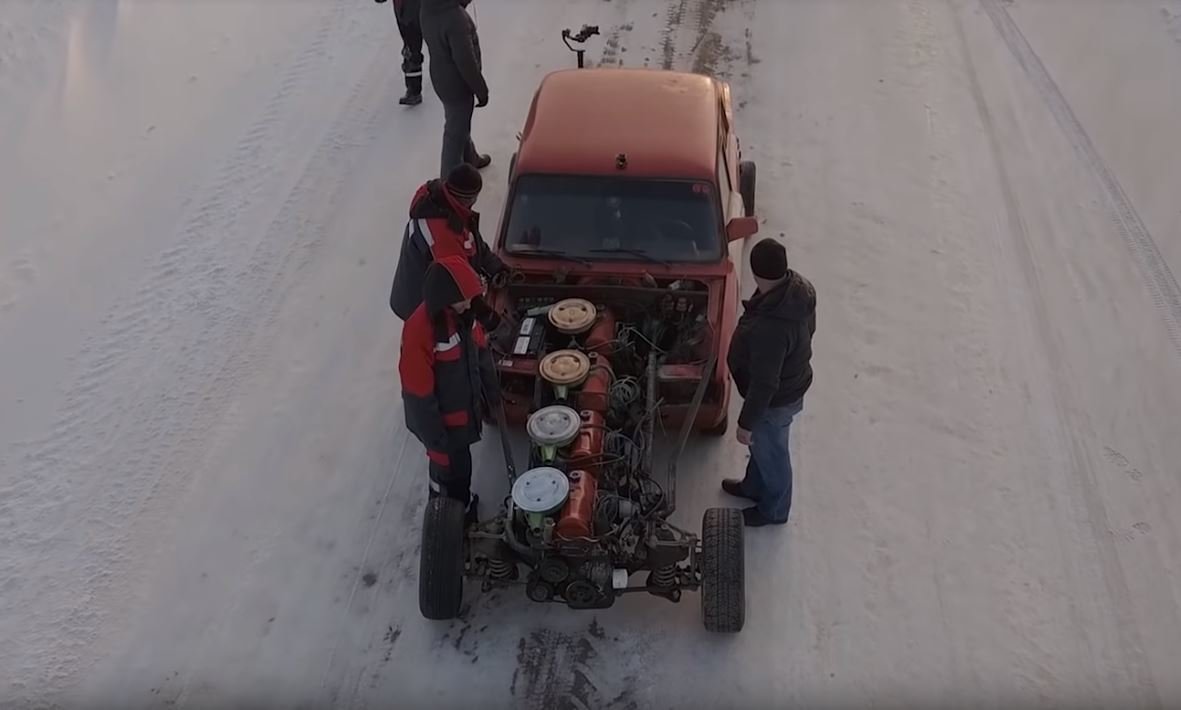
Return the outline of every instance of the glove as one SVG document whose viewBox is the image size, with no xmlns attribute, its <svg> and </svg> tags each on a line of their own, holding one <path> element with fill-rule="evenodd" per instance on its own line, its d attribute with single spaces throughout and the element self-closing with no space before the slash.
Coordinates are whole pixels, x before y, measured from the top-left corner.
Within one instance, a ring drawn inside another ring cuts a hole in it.
<svg viewBox="0 0 1181 710">
<path fill-rule="evenodd" d="M 476 107 L 484 107 L 488 105 L 490 96 L 488 94 L 484 94 L 484 95 L 477 97 Z"/>
</svg>

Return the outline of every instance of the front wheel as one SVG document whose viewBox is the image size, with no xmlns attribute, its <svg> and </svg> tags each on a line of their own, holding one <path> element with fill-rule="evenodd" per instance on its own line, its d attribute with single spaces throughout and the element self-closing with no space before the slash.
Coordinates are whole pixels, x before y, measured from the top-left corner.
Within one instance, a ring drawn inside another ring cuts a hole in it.
<svg viewBox="0 0 1181 710">
<path fill-rule="evenodd" d="M 438 497 L 428 500 L 424 514 L 419 575 L 419 604 L 422 615 L 427 619 L 436 620 L 454 619 L 458 616 L 462 601 L 464 564 L 465 510 L 461 502 L 452 498 Z"/>
<path fill-rule="evenodd" d="M 741 510 L 736 508 L 711 508 L 704 513 L 702 528 L 702 589 L 701 594 L 704 625 L 707 631 L 721 633 L 737 633 L 743 629 L 745 618 L 744 542 L 744 522 Z"/>
</svg>

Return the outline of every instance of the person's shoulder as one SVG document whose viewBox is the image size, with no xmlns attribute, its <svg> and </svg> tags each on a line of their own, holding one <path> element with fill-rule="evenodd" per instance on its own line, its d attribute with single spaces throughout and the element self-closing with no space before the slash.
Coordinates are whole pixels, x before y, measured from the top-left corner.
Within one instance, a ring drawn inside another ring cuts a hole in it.
<svg viewBox="0 0 1181 710">
<path fill-rule="evenodd" d="M 802 303 L 811 308 L 815 308 L 817 294 L 815 287 L 811 281 L 800 273 L 793 270 L 791 274 L 789 287 L 791 294 L 792 300 Z"/>
<path fill-rule="evenodd" d="M 420 304 L 403 324 L 402 334 L 403 346 L 418 346 L 429 342 L 431 331 L 431 320 L 426 310 L 425 304 Z"/>
</svg>

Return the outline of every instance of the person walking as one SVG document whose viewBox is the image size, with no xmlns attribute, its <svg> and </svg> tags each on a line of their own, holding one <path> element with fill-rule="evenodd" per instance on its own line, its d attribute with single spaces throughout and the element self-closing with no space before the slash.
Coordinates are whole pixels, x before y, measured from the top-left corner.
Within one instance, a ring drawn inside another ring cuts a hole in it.
<svg viewBox="0 0 1181 710">
<path fill-rule="evenodd" d="M 433 179 L 420 186 L 412 199 L 390 296 L 390 308 L 403 321 L 407 320 L 423 300 L 423 281 L 429 265 L 442 257 L 454 255 L 464 257 L 479 276 L 496 287 L 504 287 L 508 277 L 508 268 L 489 248 L 479 232 L 479 214 L 473 208 L 482 189 L 482 179 L 475 167 L 462 163 L 451 170 L 446 180 Z M 496 333 L 502 318 L 478 295 L 473 302 L 473 313 L 488 333 Z"/>
<path fill-rule="evenodd" d="M 499 406 L 500 395 L 485 332 L 470 312 L 471 302 L 483 291 L 481 281 L 466 259 L 456 254 L 439 258 L 427 268 L 423 287 L 424 299 L 403 326 L 399 368 L 407 429 L 427 448 L 430 497 L 446 496 L 459 501 L 467 508 L 469 522 L 478 519 L 478 497 L 471 493 L 472 461 L 470 447 L 481 439 L 484 414 Z"/>
<path fill-rule="evenodd" d="M 445 178 L 454 167 L 465 162 L 481 170 L 491 164 L 491 157 L 478 152 L 471 138 L 471 126 L 474 108 L 487 106 L 489 99 L 489 89 L 482 72 L 482 59 L 477 28 L 466 10 L 471 0 L 422 0 L 420 20 L 423 35 L 430 57 L 430 74 L 432 85 L 444 107 L 444 125 L 440 177 Z"/>
<path fill-rule="evenodd" d="M 391 0 L 400 36 L 403 44 L 401 68 L 404 76 L 406 92 L 399 101 L 401 105 L 416 106 L 422 103 L 423 68 L 424 61 L 423 48 L 423 37 L 420 25 L 420 0 Z M 387 0 L 374 0 L 380 4 Z"/>
<path fill-rule="evenodd" d="M 721 486 L 726 493 L 751 500 L 757 504 L 743 510 L 745 525 L 754 527 L 787 522 L 791 504 L 793 471 L 790 459 L 789 442 L 790 424 L 803 408 L 803 400 L 813 381 L 811 341 L 815 331 L 816 292 L 811 283 L 789 267 L 785 246 L 772 239 L 764 239 L 751 248 L 750 267 L 758 290 L 746 301 L 728 352 L 728 368 L 744 401 L 738 421 L 737 438 L 742 445 L 750 447 L 750 456 L 743 479 L 725 479 Z"/>
</svg>

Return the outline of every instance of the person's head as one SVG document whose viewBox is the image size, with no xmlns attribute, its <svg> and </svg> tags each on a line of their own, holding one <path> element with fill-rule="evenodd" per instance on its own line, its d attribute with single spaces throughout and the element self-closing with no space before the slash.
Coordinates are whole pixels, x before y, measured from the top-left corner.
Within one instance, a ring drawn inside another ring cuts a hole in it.
<svg viewBox="0 0 1181 710">
<path fill-rule="evenodd" d="M 765 238 L 755 244 L 751 251 L 750 258 L 751 271 L 760 292 L 765 292 L 781 284 L 788 277 L 788 262 L 785 247 L 775 239 Z"/>
<path fill-rule="evenodd" d="M 428 267 L 424 280 L 423 295 L 426 308 L 432 316 L 448 310 L 461 314 L 469 310 L 473 299 L 481 294 L 483 285 L 479 276 L 464 257 L 456 255 L 439 258 Z"/>
<path fill-rule="evenodd" d="M 450 171 L 444 183 L 445 188 L 455 200 L 469 208 L 473 207 L 477 200 L 483 185 L 481 175 L 475 167 L 465 162 L 457 166 Z"/>
</svg>

